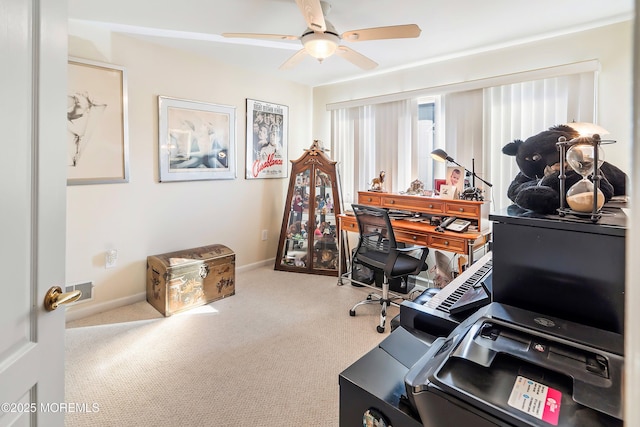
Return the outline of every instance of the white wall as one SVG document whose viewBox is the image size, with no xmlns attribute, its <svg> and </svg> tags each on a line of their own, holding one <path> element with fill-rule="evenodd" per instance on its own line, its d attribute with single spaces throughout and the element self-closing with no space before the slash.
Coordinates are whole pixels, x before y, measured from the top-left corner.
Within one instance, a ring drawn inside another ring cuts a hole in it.
<svg viewBox="0 0 640 427">
<path fill-rule="evenodd" d="M 632 70 L 632 21 L 512 47 L 436 62 L 430 64 L 362 79 L 313 88 L 313 136 L 330 142 L 330 114 L 326 109 L 326 104 L 449 85 L 544 68 L 597 59 L 601 65 L 599 81 L 598 123 L 610 132 L 609 138 L 619 141 L 614 145 L 606 147 L 606 159 L 626 171 L 630 171 L 631 112 Z M 523 140 L 531 135 L 522 135 Z"/>
<path fill-rule="evenodd" d="M 93 280 L 95 285 L 94 299 L 69 308 L 68 319 L 124 304 L 145 297 L 146 256 L 216 243 L 225 244 L 236 253 L 236 265 L 241 268 L 274 259 L 281 225 L 288 179 L 245 180 L 245 99 L 250 98 L 289 106 L 289 159 L 297 159 L 311 144 L 311 89 L 305 86 L 271 78 L 265 83 L 258 74 L 240 70 L 201 57 L 122 36 L 93 32 L 70 25 L 69 55 L 124 66 L 128 74 L 128 89 L 130 160 L 130 182 L 125 184 L 69 186 L 67 192 L 67 232 L 66 275 L 68 284 Z M 158 183 L 158 95 L 235 106 L 237 122 L 237 180 L 162 183 Z M 105 252 L 109 249 L 117 249 L 118 259 L 116 268 L 105 269 Z M 261 241 L 261 232 L 268 229 L 268 241 Z"/>
</svg>

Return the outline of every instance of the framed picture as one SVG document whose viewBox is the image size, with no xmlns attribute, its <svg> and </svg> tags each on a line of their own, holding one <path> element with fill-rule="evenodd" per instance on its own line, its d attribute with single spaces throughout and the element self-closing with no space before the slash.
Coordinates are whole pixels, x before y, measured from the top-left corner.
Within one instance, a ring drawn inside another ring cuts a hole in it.
<svg viewBox="0 0 640 427">
<path fill-rule="evenodd" d="M 440 191 L 440 189 L 442 185 L 446 185 L 446 180 L 444 179 L 435 179 L 434 182 L 434 189 L 438 194 Z"/>
<path fill-rule="evenodd" d="M 159 182 L 228 179 L 236 179 L 236 124 L 235 107 L 159 96 L 158 100 L 159 110 Z"/>
<path fill-rule="evenodd" d="M 129 182 L 129 157 L 127 103 L 127 82 L 126 71 L 123 67 L 76 58 L 68 58 L 68 69 L 67 145 L 68 149 L 67 162 L 67 185 L 119 183 Z"/>
<path fill-rule="evenodd" d="M 447 199 L 451 200 L 457 198 L 458 193 L 457 188 L 456 186 L 450 185 L 441 185 L 440 188 L 440 197 L 443 199 Z"/>
<path fill-rule="evenodd" d="M 464 189 L 465 169 L 461 167 L 457 166 L 449 166 L 446 170 L 446 185 L 455 186 L 458 194 L 462 193 Z"/>
<path fill-rule="evenodd" d="M 246 160 L 246 179 L 269 178 L 286 178 L 288 174 L 288 106 L 247 99 Z"/>
</svg>

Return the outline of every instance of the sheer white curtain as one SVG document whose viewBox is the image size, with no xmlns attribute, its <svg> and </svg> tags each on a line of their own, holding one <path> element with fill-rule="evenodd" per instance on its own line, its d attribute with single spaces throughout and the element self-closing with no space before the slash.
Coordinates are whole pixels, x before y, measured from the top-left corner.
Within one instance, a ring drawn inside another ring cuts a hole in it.
<svg viewBox="0 0 640 427">
<path fill-rule="evenodd" d="M 371 180 L 379 175 L 380 171 L 386 171 L 384 188 L 388 191 L 397 192 L 406 190 L 417 171 L 417 162 L 413 157 L 417 144 L 417 101 L 413 99 L 400 101 L 332 110 L 332 147 L 333 159 L 339 162 L 339 168 L 342 181 L 342 197 L 346 207 L 357 199 L 357 192 L 370 188 Z"/>
<path fill-rule="evenodd" d="M 483 95 L 482 90 L 472 90 L 470 91 L 458 92 L 447 94 L 442 97 L 441 118 L 437 123 L 436 133 L 440 135 L 438 148 L 442 149 L 459 164 L 472 171 L 475 162 L 475 172 L 485 180 L 482 170 L 483 149 L 482 138 L 483 116 Z M 434 177 L 444 179 L 446 163 L 436 162 L 434 166 Z M 482 187 L 481 183 L 476 182 L 476 186 Z"/>
<path fill-rule="evenodd" d="M 501 151 L 503 146 L 516 139 L 524 140 L 555 125 L 571 122 L 594 122 L 595 112 L 595 71 L 494 87 L 484 89 L 484 153 L 486 153 L 482 170 L 490 171 L 488 181 L 493 183 L 492 200 L 495 204 L 490 209 L 498 210 L 513 204 L 506 195 L 510 183 L 519 171 L 514 157 L 505 155 Z"/>
<path fill-rule="evenodd" d="M 596 71 L 589 71 L 479 89 L 451 92 L 436 98 L 434 148 L 442 148 L 461 165 L 470 169 L 475 166 L 476 175 L 493 184 L 491 190 L 477 180 L 476 186 L 485 188 L 485 199 L 492 201 L 491 211 L 501 209 L 511 204 L 506 195 L 509 184 L 518 172 L 514 158 L 501 153 L 502 147 L 515 139 L 525 139 L 555 125 L 573 121 L 594 122 L 595 115 Z M 332 109 L 332 157 L 338 161 L 342 182 L 342 198 L 346 206 L 357 199 L 357 192 L 370 188 L 371 180 L 383 170 L 387 173 L 385 187 L 387 191 L 397 192 L 406 190 L 414 179 L 422 179 L 426 188 L 431 188 L 433 183 L 424 181 L 427 177 L 442 178 L 445 174 L 445 163 L 433 162 L 433 175 L 424 171 L 425 166 L 431 168 L 418 137 L 417 98 L 369 105 Z"/>
</svg>

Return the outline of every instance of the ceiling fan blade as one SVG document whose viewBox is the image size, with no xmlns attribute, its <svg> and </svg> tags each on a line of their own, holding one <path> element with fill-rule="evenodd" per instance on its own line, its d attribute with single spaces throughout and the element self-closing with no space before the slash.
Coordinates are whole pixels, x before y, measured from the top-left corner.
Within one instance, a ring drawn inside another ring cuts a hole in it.
<svg viewBox="0 0 640 427">
<path fill-rule="evenodd" d="M 298 36 L 292 36 L 285 34 L 268 34 L 246 33 L 222 33 L 222 37 L 234 38 L 253 39 L 260 39 L 283 40 L 298 40 L 301 38 Z"/>
<path fill-rule="evenodd" d="M 296 0 L 297 5 L 300 9 L 309 28 L 317 32 L 322 32 L 326 31 L 326 26 L 323 12 L 320 0 Z"/>
<path fill-rule="evenodd" d="M 369 28 L 344 32 L 341 37 L 345 40 L 351 42 L 386 39 L 405 38 L 415 38 L 419 36 L 422 30 L 415 24 L 408 24 L 406 25 L 401 25 Z"/>
<path fill-rule="evenodd" d="M 284 40 L 298 40 L 299 36 L 288 35 L 270 34 L 246 33 L 222 33 L 221 36 L 229 38 L 244 38 L 261 39 Z"/>
<path fill-rule="evenodd" d="M 287 70 L 291 69 L 300 63 L 307 55 L 307 53 L 305 49 L 301 49 L 283 63 L 283 64 L 278 68 L 282 70 Z"/>
<path fill-rule="evenodd" d="M 368 70 L 375 68 L 379 65 L 372 60 L 365 56 L 345 46 L 340 45 L 342 46 L 338 46 L 335 53 L 339 56 L 349 61 L 355 65 L 363 69 Z"/>
</svg>

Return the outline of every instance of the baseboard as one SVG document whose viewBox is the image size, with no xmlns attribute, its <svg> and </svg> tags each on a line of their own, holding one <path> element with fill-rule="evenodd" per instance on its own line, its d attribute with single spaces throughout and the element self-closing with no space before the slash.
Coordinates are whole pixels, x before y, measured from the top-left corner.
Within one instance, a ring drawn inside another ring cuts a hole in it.
<svg viewBox="0 0 640 427">
<path fill-rule="evenodd" d="M 73 306 L 73 310 L 66 312 L 65 318 L 67 322 L 80 319 L 92 315 L 127 305 L 133 304 L 146 299 L 146 291 L 135 295 L 130 296 L 104 302 L 91 304 L 84 307 L 79 305 Z M 258 268 L 274 264 L 276 258 L 273 258 L 235 268 L 237 273 L 246 272 Z"/>
<path fill-rule="evenodd" d="M 66 312 L 65 318 L 67 322 L 79 319 L 123 306 L 133 304 L 140 301 L 146 300 L 146 291 L 135 295 L 130 296 L 108 301 L 101 303 L 91 304 L 86 307 L 74 306 L 73 311 Z"/>
<path fill-rule="evenodd" d="M 252 270 L 260 267 L 272 265 L 273 266 L 275 262 L 275 258 L 270 258 L 272 259 L 269 259 L 250 264 L 245 265 L 238 267 L 236 267 L 236 273 L 244 272 Z"/>
</svg>

